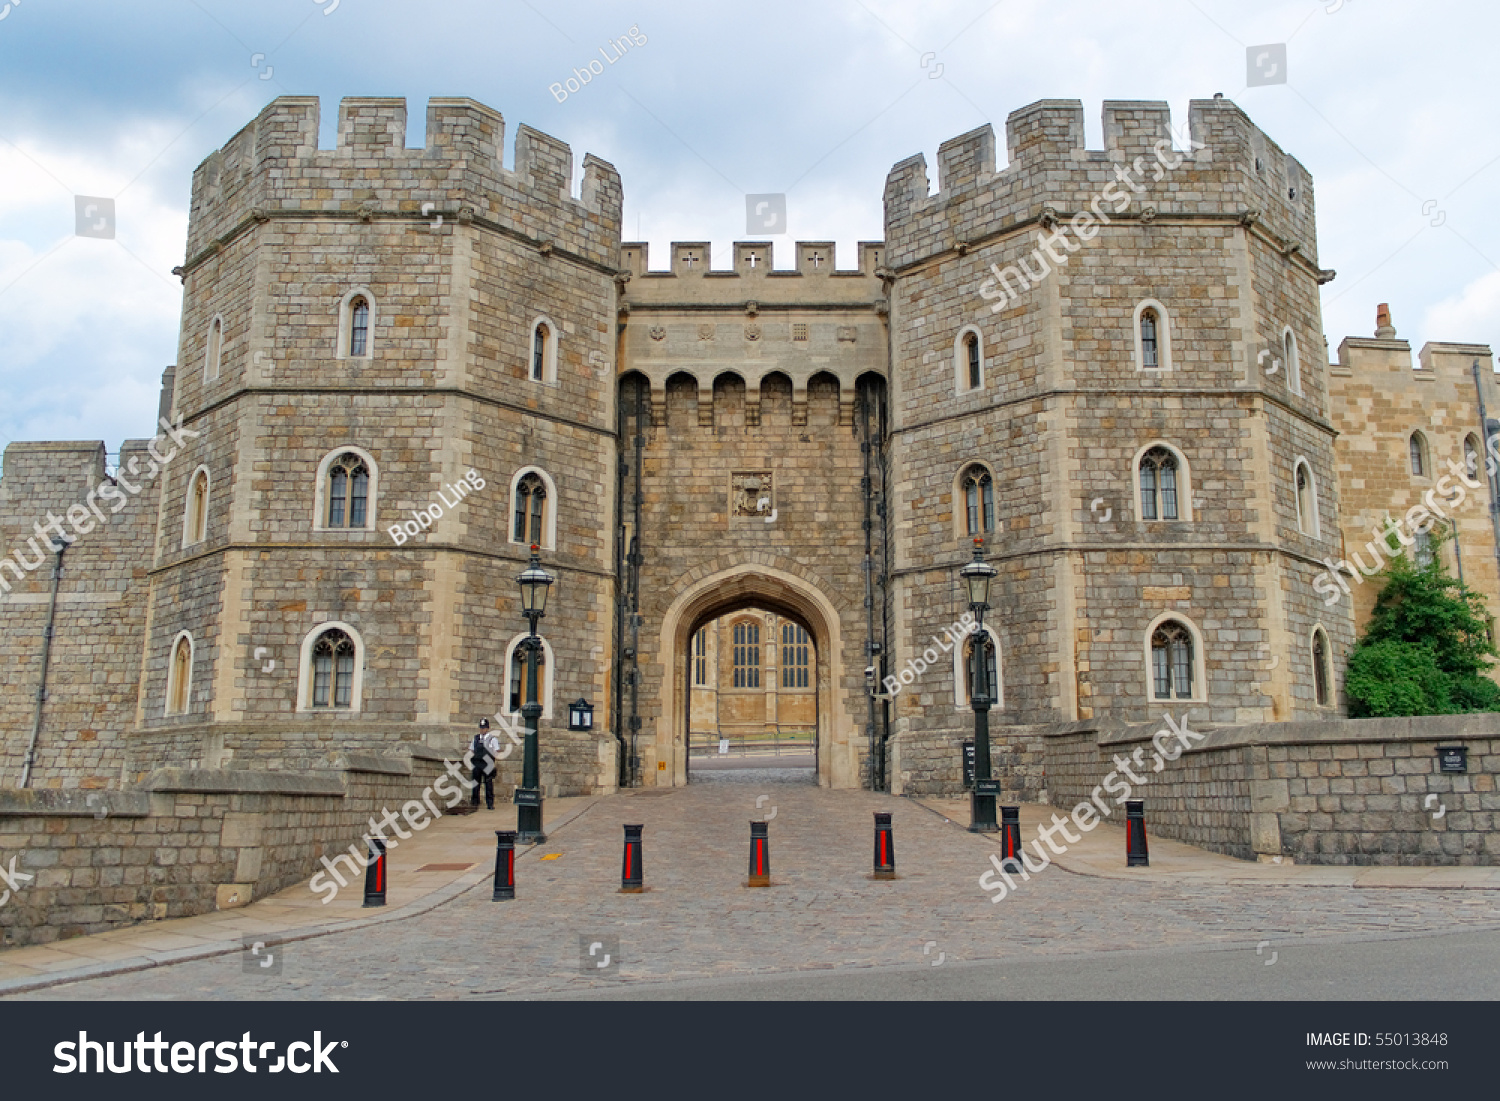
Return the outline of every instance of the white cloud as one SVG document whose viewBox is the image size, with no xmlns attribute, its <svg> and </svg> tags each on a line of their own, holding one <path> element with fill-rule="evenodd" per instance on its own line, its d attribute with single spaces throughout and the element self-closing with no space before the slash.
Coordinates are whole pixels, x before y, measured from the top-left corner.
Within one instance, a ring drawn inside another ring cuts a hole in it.
<svg viewBox="0 0 1500 1101">
<path fill-rule="evenodd" d="M 1438 302 L 1428 309 L 1422 319 L 1421 326 L 1425 339 L 1458 343 L 1482 343 L 1494 348 L 1500 341 L 1500 292 L 1500 272 L 1492 272 L 1471 282 L 1458 294 Z"/>
</svg>

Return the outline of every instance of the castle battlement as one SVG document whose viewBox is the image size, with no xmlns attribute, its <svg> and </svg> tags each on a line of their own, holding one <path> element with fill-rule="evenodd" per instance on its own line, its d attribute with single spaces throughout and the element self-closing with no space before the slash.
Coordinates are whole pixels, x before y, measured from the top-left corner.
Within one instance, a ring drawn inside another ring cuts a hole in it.
<svg viewBox="0 0 1500 1101">
<path fill-rule="evenodd" d="M 660 303 L 742 303 L 773 307 L 819 304 L 872 304 L 884 296 L 883 284 L 877 272 L 884 269 L 884 242 L 860 242 L 857 268 L 839 269 L 834 243 L 801 241 L 794 244 L 796 267 L 776 271 L 771 241 L 734 242 L 732 269 L 713 269 L 709 242 L 671 242 L 671 269 L 664 271 L 649 271 L 647 243 L 627 242 L 621 245 L 619 266 L 632 277 L 623 287 L 624 302 L 636 304 Z"/>
<path fill-rule="evenodd" d="M 401 98 L 349 97 L 340 101 L 336 147 L 319 149 L 320 101 L 315 97 L 287 96 L 273 101 L 246 127 L 200 165 L 194 175 L 187 257 L 189 269 L 250 219 L 342 217 L 367 221 L 395 219 L 487 222 L 520 237 L 612 267 L 616 260 L 622 200 L 621 179 L 612 164 L 586 155 L 580 195 L 571 194 L 573 156 L 568 144 L 522 124 L 516 133 L 514 169 L 503 167 L 505 124 L 499 112 L 468 98 L 432 98 L 427 106 L 425 147 L 405 148 L 407 106 Z"/>
<path fill-rule="evenodd" d="M 1317 266 L 1312 178 L 1296 159 L 1286 154 L 1231 101 L 1219 98 L 1191 102 L 1187 135 L 1174 132 L 1169 105 L 1151 101 L 1106 101 L 1103 106 L 1104 150 L 1085 148 L 1083 105 L 1075 100 L 1042 100 L 1010 113 L 1005 129 L 1008 164 L 997 170 L 994 133 L 989 124 L 945 142 L 938 150 L 938 192 L 931 194 L 926 158 L 919 153 L 896 164 L 888 175 L 885 191 L 887 264 L 898 270 L 933 255 L 974 245 L 1052 212 L 1062 219 L 1085 210 L 1102 194 L 1104 210 L 1115 220 L 1209 217 L 1253 221 Z M 1119 195 L 1129 196 L 1129 206 L 1115 212 Z"/>
<path fill-rule="evenodd" d="M 645 242 L 624 242 L 621 246 L 621 268 L 637 278 L 654 279 L 689 278 L 725 278 L 774 279 L 806 277 L 827 277 L 839 279 L 874 277 L 884 258 L 884 242 L 860 242 L 857 268 L 838 269 L 835 243 L 825 241 L 799 241 L 794 244 L 795 268 L 775 270 L 773 244 L 768 241 L 734 242 L 733 268 L 713 269 L 710 242 L 675 242 L 671 244 L 671 268 L 666 271 L 649 271 L 648 256 L 649 245 Z"/>
</svg>

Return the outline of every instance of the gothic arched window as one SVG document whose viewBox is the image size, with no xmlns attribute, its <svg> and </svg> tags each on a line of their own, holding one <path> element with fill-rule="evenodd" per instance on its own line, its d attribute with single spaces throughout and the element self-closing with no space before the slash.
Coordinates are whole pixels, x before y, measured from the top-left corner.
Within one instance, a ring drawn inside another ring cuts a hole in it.
<svg viewBox="0 0 1500 1101">
<path fill-rule="evenodd" d="M 359 455 L 349 452 L 341 455 L 329 465 L 327 473 L 327 498 L 328 502 L 326 526 L 331 529 L 361 529 L 366 527 L 369 491 L 369 468 Z"/>
<path fill-rule="evenodd" d="M 543 479 L 537 473 L 528 473 L 522 477 L 516 488 L 513 527 L 513 542 L 541 546 L 544 542 L 547 491 Z"/>
<path fill-rule="evenodd" d="M 1192 633 L 1183 623 L 1168 619 L 1158 626 L 1151 636 L 1151 646 L 1153 681 L 1153 697 L 1158 700 L 1191 699 L 1193 694 L 1194 645 Z"/>
<path fill-rule="evenodd" d="M 960 480 L 960 485 L 963 496 L 965 512 L 965 529 L 968 535 L 980 535 L 994 531 L 995 524 L 993 482 L 991 474 L 985 467 L 975 464 L 965 470 Z"/>
<path fill-rule="evenodd" d="M 1164 447 L 1153 447 L 1142 456 L 1139 465 L 1139 476 L 1142 520 L 1179 520 L 1178 473 L 1178 461 L 1173 452 Z"/>
<path fill-rule="evenodd" d="M 311 708 L 347 709 L 351 707 L 356 655 L 356 648 L 352 639 L 340 629 L 330 629 L 319 636 L 312 649 L 311 659 L 312 671 Z"/>
</svg>

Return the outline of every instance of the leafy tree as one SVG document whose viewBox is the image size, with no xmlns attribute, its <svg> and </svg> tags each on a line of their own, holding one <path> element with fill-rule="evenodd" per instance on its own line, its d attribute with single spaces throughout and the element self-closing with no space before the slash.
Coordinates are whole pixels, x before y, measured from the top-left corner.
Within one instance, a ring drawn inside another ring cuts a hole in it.
<svg viewBox="0 0 1500 1101">
<path fill-rule="evenodd" d="M 1432 559 L 1425 565 L 1413 563 L 1405 554 L 1392 557 L 1378 576 L 1385 580 L 1364 633 L 1350 653 L 1346 675 L 1346 689 L 1351 717 L 1414 716 L 1500 710 L 1500 688 L 1485 675 L 1499 653 L 1488 639 L 1484 600 L 1449 575 L 1436 550 L 1446 538 L 1434 531 Z"/>
</svg>

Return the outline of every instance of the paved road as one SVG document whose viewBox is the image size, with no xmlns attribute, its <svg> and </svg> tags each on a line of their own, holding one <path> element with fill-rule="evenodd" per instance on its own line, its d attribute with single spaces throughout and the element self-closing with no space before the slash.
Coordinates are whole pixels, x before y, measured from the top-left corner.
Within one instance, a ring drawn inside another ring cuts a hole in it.
<svg viewBox="0 0 1500 1101">
<path fill-rule="evenodd" d="M 977 886 L 994 846 L 908 801 L 867 792 L 830 792 L 803 784 L 707 783 L 673 791 L 649 789 L 601 800 L 517 861 L 518 900 L 494 904 L 485 884 L 426 915 L 282 946 L 281 974 L 250 971 L 233 955 L 52 988 L 27 997 L 79 999 L 490 998 L 689 994 L 689 989 L 714 989 L 712 996 L 924 997 L 1500 997 L 1494 930 L 1500 928 L 1500 893 L 1492 891 L 1236 886 L 1100 879 L 1048 867 L 996 906 Z M 644 822 L 647 894 L 617 894 L 623 822 Z M 894 811 L 899 880 L 881 883 L 870 879 L 873 810 Z M 770 817 L 773 887 L 746 889 L 750 818 Z M 1393 935 L 1426 939 L 1353 943 Z"/>
<path fill-rule="evenodd" d="M 1459 1001 L 1500 999 L 1500 930 L 1347 942 L 1334 939 L 1280 940 L 1272 946 L 1139 952 L 1121 951 L 1042 959 L 974 962 L 931 960 L 925 965 L 762 977 L 625 985 L 562 996 L 587 999 L 756 1001 L 817 1000 L 896 1001 L 919 1000 L 1244 1000 L 1366 1000 Z"/>
</svg>

